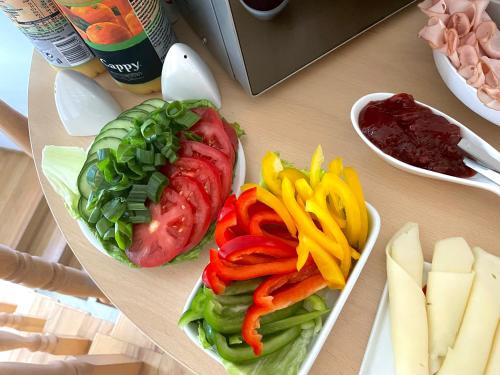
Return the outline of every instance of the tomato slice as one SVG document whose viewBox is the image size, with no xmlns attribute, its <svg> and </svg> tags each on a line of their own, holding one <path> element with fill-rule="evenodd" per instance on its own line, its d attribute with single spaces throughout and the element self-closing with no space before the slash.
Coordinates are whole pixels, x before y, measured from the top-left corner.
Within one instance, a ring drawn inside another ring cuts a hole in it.
<svg viewBox="0 0 500 375">
<path fill-rule="evenodd" d="M 193 157 L 205 160 L 212 163 L 219 172 L 222 190 L 222 198 L 225 199 L 229 194 L 231 190 L 232 180 L 232 168 L 228 157 L 220 151 L 203 143 L 194 141 L 182 141 L 180 147 L 179 156 Z"/>
<path fill-rule="evenodd" d="M 151 223 L 138 224 L 134 225 L 134 232 L 132 244 L 127 251 L 128 258 L 134 263 L 142 267 L 152 267 L 159 266 L 168 262 L 181 253 L 184 249 L 189 240 L 193 227 L 193 213 L 191 207 L 186 199 L 181 195 L 171 188 L 167 187 L 163 192 L 159 203 L 150 203 L 149 208 L 152 218 Z"/>
<path fill-rule="evenodd" d="M 211 108 L 198 108 L 191 110 L 201 116 L 201 118 L 193 127 L 188 130 L 198 135 L 202 138 L 202 142 L 221 151 L 223 153 L 229 158 L 231 165 L 234 165 L 235 157 L 235 152 L 229 136 L 227 135 L 221 118 L 217 111 Z"/>
<path fill-rule="evenodd" d="M 236 154 L 238 147 L 238 137 L 234 128 L 223 118 L 222 120 L 223 122 L 224 129 L 230 140 L 232 145 L 235 152 Z"/>
<path fill-rule="evenodd" d="M 210 216 L 212 221 L 216 218 L 218 211 L 222 204 L 221 184 L 217 169 L 209 162 L 201 159 L 188 157 L 181 157 L 173 164 L 164 166 L 161 171 L 169 177 L 174 177 L 178 175 L 191 177 L 199 181 L 209 196 L 210 204 Z"/>
<path fill-rule="evenodd" d="M 193 212 L 194 220 L 193 227 L 190 239 L 185 247 L 185 251 L 189 250 L 200 242 L 206 233 L 210 223 L 210 201 L 208 195 L 198 181 L 191 177 L 179 175 L 172 178 L 169 186 L 176 191 L 187 200 L 190 205 Z"/>
</svg>

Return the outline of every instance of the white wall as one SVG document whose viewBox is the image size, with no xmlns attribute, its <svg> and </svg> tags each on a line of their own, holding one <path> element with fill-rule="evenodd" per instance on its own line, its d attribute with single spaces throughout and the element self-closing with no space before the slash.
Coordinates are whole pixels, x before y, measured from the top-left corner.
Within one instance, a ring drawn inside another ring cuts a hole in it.
<svg viewBox="0 0 500 375">
<path fill-rule="evenodd" d="M 30 42 L 0 10 L 0 98 L 21 113 L 27 115 L 28 104 L 27 99 L 27 94 L 29 75 L 33 48 Z M 14 143 L 0 131 L 0 147 L 18 149 Z"/>
</svg>

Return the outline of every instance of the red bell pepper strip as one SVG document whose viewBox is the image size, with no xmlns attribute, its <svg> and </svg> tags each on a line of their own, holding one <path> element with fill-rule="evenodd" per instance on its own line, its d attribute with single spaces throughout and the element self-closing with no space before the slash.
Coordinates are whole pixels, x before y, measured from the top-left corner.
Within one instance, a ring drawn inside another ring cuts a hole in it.
<svg viewBox="0 0 500 375">
<path fill-rule="evenodd" d="M 247 311 L 242 326 L 242 336 L 245 342 L 251 346 L 255 355 L 260 355 L 263 349 L 262 336 L 257 331 L 260 327 L 260 320 L 261 316 L 268 314 L 274 311 L 282 309 L 287 307 L 308 297 L 327 286 L 326 282 L 321 275 L 313 275 L 295 284 L 289 288 L 272 296 L 272 303 L 267 306 L 262 306 L 253 304 Z"/>
<path fill-rule="evenodd" d="M 222 245 L 219 251 L 219 256 L 224 259 L 235 262 L 243 257 L 243 256 L 253 254 L 266 255 L 275 258 L 288 258 L 297 256 L 295 248 L 288 245 L 282 241 L 264 236 L 244 235 L 232 239 Z"/>
<path fill-rule="evenodd" d="M 253 235 L 264 235 L 272 238 L 279 239 L 291 246 L 295 248 L 298 244 L 298 241 L 290 235 L 286 226 L 282 218 L 275 212 L 271 209 L 267 207 L 258 211 L 250 216 L 248 232 Z"/>
<path fill-rule="evenodd" d="M 269 277 L 256 288 L 253 295 L 254 303 L 255 305 L 266 306 L 272 305 L 273 297 L 271 294 L 276 290 L 287 284 L 292 284 L 297 283 L 313 275 L 319 274 L 319 270 L 311 259 L 310 262 L 299 271 L 283 275 L 278 275 Z"/>
<path fill-rule="evenodd" d="M 233 195 L 228 196 L 224 203 L 224 204 L 220 211 L 217 219 L 218 221 L 222 219 L 228 214 L 236 211 L 236 199 L 237 201 L 235 194 L 231 194 Z"/>
<path fill-rule="evenodd" d="M 205 286 L 211 289 L 216 294 L 222 294 L 224 291 L 228 283 L 217 275 L 212 264 L 209 263 L 205 268 L 202 275 L 202 280 Z"/>
<path fill-rule="evenodd" d="M 236 202 L 236 206 L 237 216 L 241 226 L 243 228 L 248 232 L 249 225 L 250 219 L 250 207 L 257 203 L 256 188 L 251 188 L 241 193 Z"/>
<path fill-rule="evenodd" d="M 268 256 L 256 254 L 249 254 L 243 256 L 239 259 L 233 262 L 236 264 L 243 265 L 257 264 L 269 262 L 274 260 L 276 259 Z"/>
<path fill-rule="evenodd" d="M 214 249 L 210 249 L 210 262 L 213 266 L 218 276 L 232 281 L 239 280 L 247 280 L 258 277 L 277 274 L 282 274 L 291 272 L 296 269 L 296 257 L 292 258 L 288 258 L 276 259 L 270 262 L 248 265 L 239 265 L 229 261 L 220 258 L 218 252 Z"/>
<path fill-rule="evenodd" d="M 236 237 L 239 233 L 236 209 L 236 198 L 234 194 L 228 197 L 225 202 L 219 214 L 219 215 L 215 230 L 215 240 L 218 246 L 222 246 L 223 244 L 231 239 Z"/>
</svg>

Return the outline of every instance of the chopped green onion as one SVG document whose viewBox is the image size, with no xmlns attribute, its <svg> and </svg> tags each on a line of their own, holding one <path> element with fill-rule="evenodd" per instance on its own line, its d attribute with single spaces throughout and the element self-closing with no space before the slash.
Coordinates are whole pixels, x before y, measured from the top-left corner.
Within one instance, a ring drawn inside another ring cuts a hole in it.
<svg viewBox="0 0 500 375">
<path fill-rule="evenodd" d="M 88 169 L 86 177 L 87 181 L 92 188 L 96 190 L 102 183 L 104 181 L 103 176 L 99 169 L 97 165 L 97 163 L 95 163 Z"/>
<path fill-rule="evenodd" d="M 152 172 L 156 171 L 156 167 L 152 165 L 144 165 L 142 168 L 143 171 L 146 172 Z"/>
<path fill-rule="evenodd" d="M 104 234 L 102 237 L 104 240 L 108 240 L 116 238 L 115 237 L 115 227 L 113 226 L 111 226 Z"/>
<path fill-rule="evenodd" d="M 147 194 L 149 198 L 154 202 L 158 202 L 160 198 L 162 192 L 164 188 L 168 183 L 168 178 L 160 172 L 153 172 L 148 182 L 147 187 Z"/>
<path fill-rule="evenodd" d="M 99 236 L 104 237 L 104 235 L 109 228 L 113 226 L 113 223 L 108 220 L 104 217 L 100 217 L 102 218 L 96 223 L 96 229 L 99 235 Z"/>
<path fill-rule="evenodd" d="M 102 148 L 97 151 L 97 160 L 101 161 L 107 159 L 111 157 L 111 155 L 112 151 L 108 148 Z"/>
<path fill-rule="evenodd" d="M 117 221 L 114 228 L 115 230 L 115 239 L 117 244 L 120 249 L 124 250 L 128 248 L 132 242 L 132 223 L 126 223 L 122 221 Z"/>
<path fill-rule="evenodd" d="M 198 122 L 199 121 L 201 117 L 195 113 L 189 110 L 187 110 L 182 115 L 175 118 L 175 122 L 178 124 L 182 125 L 186 128 L 188 129 Z"/>
<path fill-rule="evenodd" d="M 99 207 L 95 207 L 90 214 L 89 219 L 88 217 L 88 222 L 94 224 L 101 218 L 102 214 L 101 210 Z"/>
<path fill-rule="evenodd" d="M 129 218 L 130 223 L 136 224 L 141 223 L 149 223 L 151 220 L 151 214 L 148 209 L 148 211 L 137 211 L 132 215 Z"/>
<path fill-rule="evenodd" d="M 167 161 L 165 157 L 160 153 L 156 153 L 155 156 L 154 165 L 155 167 L 159 167 L 165 165 Z"/>
<path fill-rule="evenodd" d="M 155 158 L 154 151 L 151 151 L 138 148 L 137 150 L 136 148 L 136 159 L 138 163 L 142 164 L 153 165 L 155 160 Z"/>
<path fill-rule="evenodd" d="M 173 119 L 174 119 L 184 114 L 185 110 L 185 108 L 182 102 L 178 101 L 174 101 L 170 103 L 166 106 L 165 112 L 167 117 Z"/>
<path fill-rule="evenodd" d="M 147 189 L 148 189 L 147 185 L 143 185 L 136 184 L 132 185 L 132 188 L 128 195 L 127 199 L 128 203 L 133 202 L 137 202 L 144 203 L 147 197 Z"/>
<path fill-rule="evenodd" d="M 123 163 L 125 163 L 135 158 L 135 149 L 132 145 L 122 142 L 119 146 L 116 152 L 116 157 L 118 162 Z"/>
<path fill-rule="evenodd" d="M 147 210 L 147 209 L 143 202 L 127 202 L 127 210 L 132 211 L 143 211 Z"/>
<path fill-rule="evenodd" d="M 118 197 L 108 202 L 102 207 L 102 211 L 104 216 L 105 217 L 112 222 L 117 222 L 125 211 L 127 206 L 125 198 L 121 197 Z"/>
<path fill-rule="evenodd" d="M 201 142 L 203 140 L 202 137 L 190 131 L 186 131 L 183 133 L 186 139 L 194 141 Z"/>
</svg>

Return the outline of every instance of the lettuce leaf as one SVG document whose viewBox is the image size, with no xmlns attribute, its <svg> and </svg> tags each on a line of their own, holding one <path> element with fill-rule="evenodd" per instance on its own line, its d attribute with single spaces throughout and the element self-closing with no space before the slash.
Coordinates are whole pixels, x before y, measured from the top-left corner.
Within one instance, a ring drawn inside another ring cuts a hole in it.
<svg viewBox="0 0 500 375">
<path fill-rule="evenodd" d="M 76 218 L 80 217 L 78 210 L 78 202 L 80 195 L 77 185 L 78 176 L 86 160 L 86 153 L 83 148 L 76 147 L 56 146 L 49 145 L 44 147 L 42 154 L 42 171 L 45 176 L 56 193 L 63 198 L 65 205 L 72 217 Z"/>
<path fill-rule="evenodd" d="M 309 329 L 303 329 L 301 335 L 294 341 L 277 351 L 252 362 L 237 364 L 224 360 L 222 360 L 227 372 L 231 375 L 290 375 L 297 374 L 299 369 L 305 358 L 308 352 L 309 346 L 314 335 L 313 328 Z"/>
</svg>

